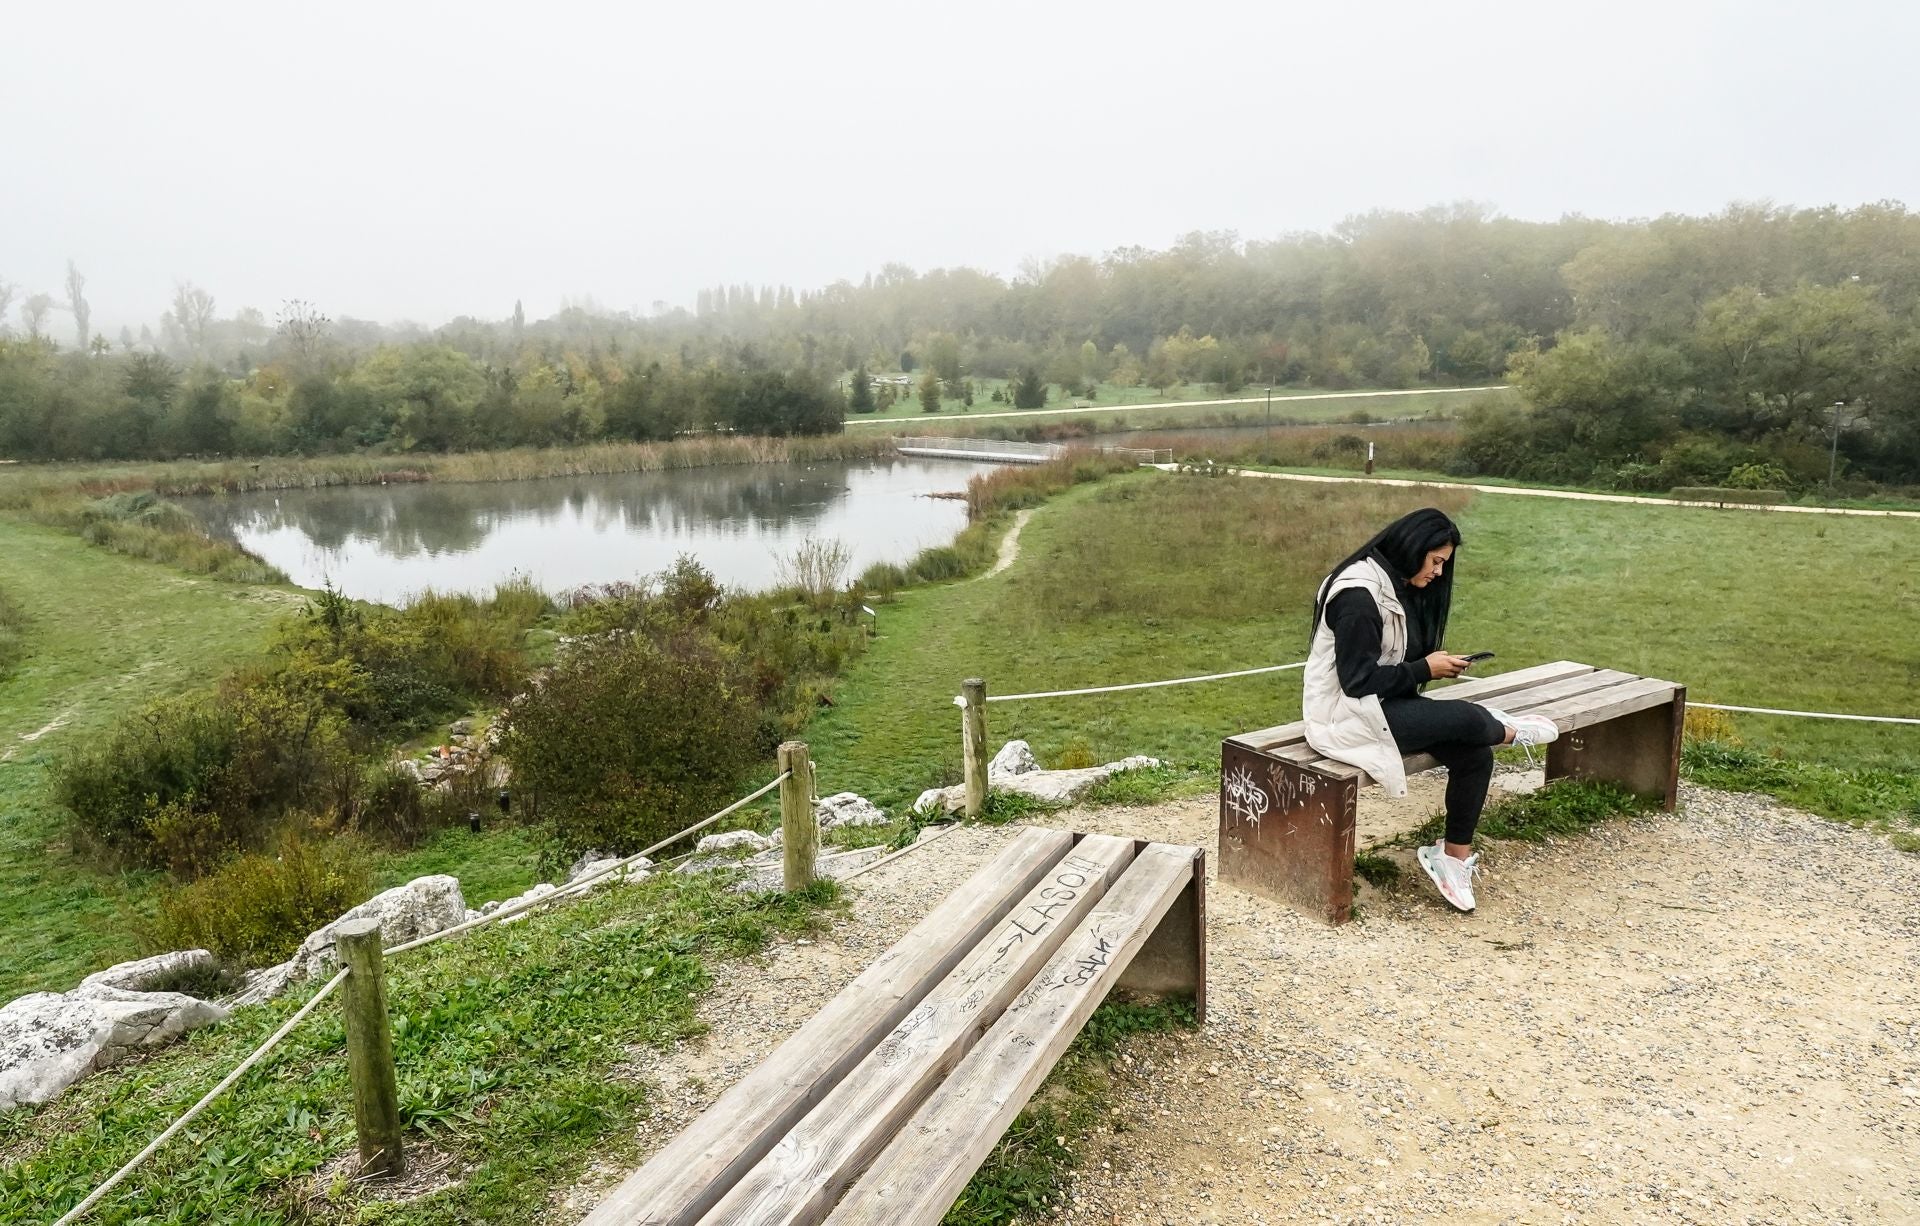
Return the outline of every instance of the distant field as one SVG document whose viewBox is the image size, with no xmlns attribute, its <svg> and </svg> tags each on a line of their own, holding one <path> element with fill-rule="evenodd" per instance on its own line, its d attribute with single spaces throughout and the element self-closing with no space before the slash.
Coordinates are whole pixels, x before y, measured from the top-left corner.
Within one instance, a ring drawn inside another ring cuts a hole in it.
<svg viewBox="0 0 1920 1226">
<path fill-rule="evenodd" d="M 894 804 L 959 775 L 958 719 L 950 700 L 964 676 L 983 675 L 998 694 L 1141 681 L 1290 662 L 1304 657 L 1310 594 L 1325 568 L 1392 515 L 1428 502 L 1459 509 L 1465 537 L 1450 645 L 1498 651 L 1498 672 L 1562 657 L 1679 680 L 1699 699 L 1746 705 L 1913 715 L 1920 647 L 1909 629 L 1920 613 L 1920 569 L 1885 564 L 1914 550 L 1911 523 L 1747 514 L 1370 487 L 1272 487 L 1280 483 L 1142 473 L 1074 491 L 1040 509 L 1023 534 L 1020 561 L 999 577 L 909 593 L 879 610 L 880 640 L 851 670 L 810 732 L 824 787 L 857 789 Z M 1210 769 L 1222 735 L 1298 717 L 1298 676 L 1281 674 L 1175 688 L 990 706 L 990 740 L 1029 739 L 1044 763 L 1079 741 L 1101 761 L 1143 752 Z M 1739 716 L 1735 726 L 1748 742 L 1799 758 L 1852 767 L 1910 767 L 1920 756 L 1920 729 Z"/>
<path fill-rule="evenodd" d="M 884 413 L 847 416 L 849 429 L 880 423 L 909 424 L 916 430 L 954 431 L 976 418 L 980 427 L 1012 427 L 1069 421 L 1092 422 L 1100 430 L 1143 429 L 1225 422 L 1257 423 L 1266 419 L 1268 398 L 1264 387 L 1223 394 L 1204 384 L 1184 385 L 1162 395 L 1157 389 L 1100 386 L 1094 398 L 1054 396 L 1041 410 L 1015 410 L 1010 402 L 995 403 L 989 399 L 990 391 L 1002 382 L 978 380 L 975 404 L 970 409 L 957 400 L 943 400 L 940 414 L 924 413 L 916 396 L 897 403 Z M 1408 393 L 1387 393 L 1378 389 L 1340 392 L 1309 388 L 1275 389 L 1272 395 L 1272 419 L 1277 422 L 1325 422 L 1342 420 L 1363 412 L 1374 418 L 1422 416 L 1434 411 L 1451 412 L 1474 400 L 1473 392 L 1425 388 Z M 1518 394 L 1505 389 L 1480 395 L 1509 396 Z M 1091 409 L 1110 408 L 1114 412 L 1087 412 Z"/>
</svg>

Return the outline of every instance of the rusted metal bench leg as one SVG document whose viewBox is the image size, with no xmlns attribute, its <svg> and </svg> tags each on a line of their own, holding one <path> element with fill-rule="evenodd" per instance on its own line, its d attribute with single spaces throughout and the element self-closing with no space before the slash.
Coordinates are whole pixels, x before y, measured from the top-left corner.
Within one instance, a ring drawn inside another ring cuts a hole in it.
<svg viewBox="0 0 1920 1226">
<path fill-rule="evenodd" d="M 1351 918 L 1358 780 L 1334 778 L 1226 741 L 1223 745 L 1219 845 L 1219 879 L 1319 916 L 1332 925 L 1344 924 Z"/>
<path fill-rule="evenodd" d="M 1205 1022 L 1206 938 L 1205 910 L 1206 860 L 1204 851 L 1197 851 L 1193 861 L 1193 878 L 1115 984 L 1119 993 L 1159 996 L 1185 996 L 1193 999 L 1197 1021 Z"/>
<path fill-rule="evenodd" d="M 1670 811 L 1676 806 L 1686 690 L 1681 686 L 1670 704 L 1650 708 L 1567 733 L 1549 746 L 1545 777 L 1550 781 L 1564 777 L 1589 778 L 1613 782 L 1633 792 L 1658 799 L 1664 809 Z"/>
</svg>

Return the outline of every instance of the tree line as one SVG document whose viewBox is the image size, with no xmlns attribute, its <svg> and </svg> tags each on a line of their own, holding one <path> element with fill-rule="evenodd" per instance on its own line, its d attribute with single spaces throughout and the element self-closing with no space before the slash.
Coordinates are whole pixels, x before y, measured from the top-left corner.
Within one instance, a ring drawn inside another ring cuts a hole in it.
<svg viewBox="0 0 1920 1226">
<path fill-rule="evenodd" d="M 66 346 L 51 335 L 43 302 L 0 347 L 0 451 L 24 458 L 386 448 L 443 449 L 657 437 L 705 428 L 797 433 L 836 429 L 842 414 L 868 407 L 853 372 L 902 372 L 961 396 L 974 378 L 1021 380 L 1026 404 L 1035 385 L 1082 393 L 1098 382 L 1165 390 L 1196 381 L 1230 393 L 1250 385 L 1396 388 L 1516 379 L 1541 413 L 1477 426 L 1461 462 L 1484 470 L 1649 482 L 1674 447 L 1718 439 L 1798 474 L 1823 436 L 1853 472 L 1886 480 L 1915 480 L 1920 406 L 1920 218 L 1894 202 L 1849 209 L 1740 206 L 1709 216 L 1614 222 L 1571 216 L 1552 222 L 1521 222 L 1473 205 L 1359 215 L 1328 231 L 1244 242 L 1227 233 L 1194 233 L 1161 250 L 1133 248 L 1031 264 L 1009 279 L 966 268 L 918 272 L 900 265 L 808 292 L 782 286 L 721 286 L 702 292 L 691 309 L 658 304 L 644 315 L 572 303 L 546 319 L 461 317 L 437 329 L 329 318 L 307 303 L 287 302 L 271 324 L 258 309 L 220 315 L 211 293 L 183 284 L 157 330 Z"/>
</svg>

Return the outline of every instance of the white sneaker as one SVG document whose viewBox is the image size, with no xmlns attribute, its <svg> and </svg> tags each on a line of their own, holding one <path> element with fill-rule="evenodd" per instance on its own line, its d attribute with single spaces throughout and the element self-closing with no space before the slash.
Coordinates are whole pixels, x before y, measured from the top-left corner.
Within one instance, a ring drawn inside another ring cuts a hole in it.
<svg viewBox="0 0 1920 1226">
<path fill-rule="evenodd" d="M 1461 912 L 1473 912 L 1476 904 L 1472 889 L 1472 878 L 1478 867 L 1477 853 L 1464 862 L 1446 854 L 1443 842 L 1432 845 L 1424 845 L 1416 849 L 1416 859 L 1447 901 Z"/>
<path fill-rule="evenodd" d="M 1557 740 L 1559 735 L 1557 727 L 1552 721 L 1542 716 L 1529 714 L 1514 716 L 1493 708 L 1486 710 L 1507 727 L 1513 729 L 1515 735 L 1512 743 L 1522 748 L 1531 767 L 1537 765 L 1531 750 L 1533 746 L 1549 744 Z"/>
</svg>

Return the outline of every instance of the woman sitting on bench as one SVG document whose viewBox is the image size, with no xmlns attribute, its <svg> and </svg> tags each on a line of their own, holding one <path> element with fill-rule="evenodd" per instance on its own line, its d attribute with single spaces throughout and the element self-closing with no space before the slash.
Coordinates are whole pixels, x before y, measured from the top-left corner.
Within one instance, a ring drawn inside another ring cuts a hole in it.
<svg viewBox="0 0 1920 1226">
<path fill-rule="evenodd" d="M 1448 902 L 1462 912 L 1475 909 L 1472 880 L 1479 863 L 1470 846 L 1491 782 L 1494 746 L 1544 744 L 1558 738 L 1554 723 L 1540 716 L 1513 716 L 1466 701 L 1434 701 L 1418 693 L 1431 680 L 1461 676 L 1471 661 L 1441 649 L 1450 609 L 1454 556 L 1462 541 L 1457 527 L 1442 511 L 1426 507 L 1395 521 L 1332 570 L 1316 597 L 1310 650 L 1302 684 L 1306 741 L 1317 753 L 1362 769 L 1395 798 L 1407 795 L 1403 756 L 1428 753 L 1447 768 L 1445 835 L 1438 843 L 1416 849 L 1418 862 Z"/>
</svg>

